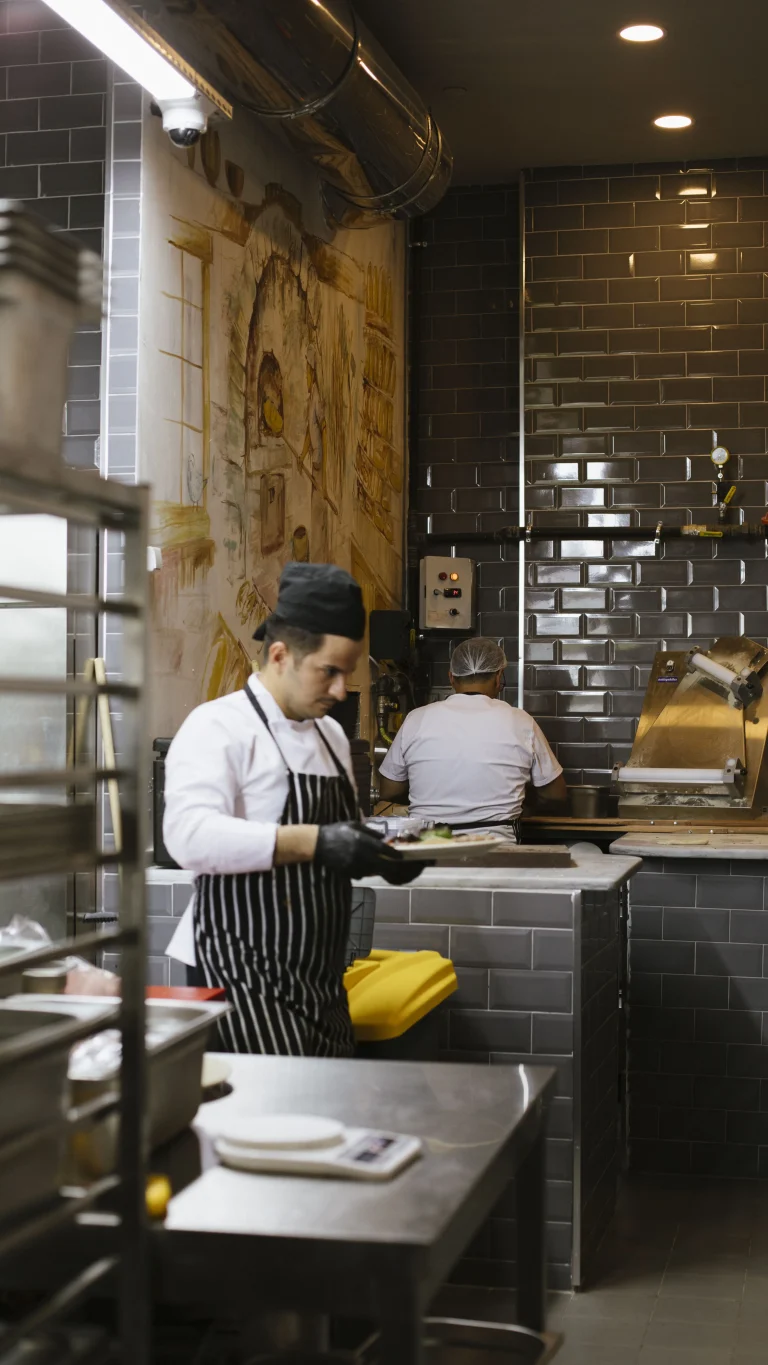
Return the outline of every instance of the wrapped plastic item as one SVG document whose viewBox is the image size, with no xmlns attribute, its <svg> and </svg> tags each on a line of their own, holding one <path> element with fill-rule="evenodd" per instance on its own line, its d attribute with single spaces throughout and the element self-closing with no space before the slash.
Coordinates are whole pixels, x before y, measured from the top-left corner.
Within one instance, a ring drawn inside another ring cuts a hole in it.
<svg viewBox="0 0 768 1365">
<path fill-rule="evenodd" d="M 83 1040 L 70 1050 L 68 1073 L 70 1081 L 86 1081 L 91 1082 L 109 1079 L 119 1071 L 121 1060 L 121 1035 L 119 1029 L 108 1029 Z M 145 1035 L 147 1048 L 151 1049 L 158 1046 L 165 1036 L 163 1032 L 148 1028 Z"/>
<path fill-rule="evenodd" d="M 69 956 L 61 960 L 66 968 L 66 984 L 64 993 L 74 995 L 118 996 L 122 993 L 120 977 L 75 956 Z M 17 915 L 6 926 L 0 927 L 0 951 L 30 951 L 52 945 L 53 941 L 42 925 L 26 917 Z"/>
</svg>

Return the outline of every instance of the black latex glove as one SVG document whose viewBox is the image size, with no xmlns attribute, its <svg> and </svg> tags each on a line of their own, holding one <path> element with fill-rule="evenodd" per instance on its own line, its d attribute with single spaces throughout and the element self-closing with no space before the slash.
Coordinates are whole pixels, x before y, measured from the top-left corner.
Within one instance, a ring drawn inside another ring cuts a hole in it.
<svg viewBox="0 0 768 1365">
<path fill-rule="evenodd" d="M 382 866 L 404 862 L 402 855 L 383 845 L 383 833 L 370 829 L 358 821 L 320 825 L 314 861 L 353 879 L 383 874 Z"/>
<path fill-rule="evenodd" d="M 379 873 L 390 885 L 401 886 L 408 884 L 417 878 L 425 869 L 434 865 L 434 861 L 413 861 L 404 859 L 401 854 L 397 854 L 397 861 L 387 861 L 386 868 Z"/>
</svg>

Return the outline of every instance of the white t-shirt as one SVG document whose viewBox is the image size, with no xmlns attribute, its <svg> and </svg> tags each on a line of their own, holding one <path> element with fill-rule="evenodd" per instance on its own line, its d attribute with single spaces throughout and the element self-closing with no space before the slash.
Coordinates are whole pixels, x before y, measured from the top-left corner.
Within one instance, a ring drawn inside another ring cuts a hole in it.
<svg viewBox="0 0 768 1365">
<path fill-rule="evenodd" d="M 541 788 L 552 782 L 563 772 L 536 721 L 524 711 L 481 694 L 454 693 L 446 699 L 409 712 L 381 766 L 381 774 L 395 782 L 409 781 L 409 813 L 417 817 L 451 823 L 487 822 L 496 824 L 520 816 L 527 782 Z"/>
</svg>

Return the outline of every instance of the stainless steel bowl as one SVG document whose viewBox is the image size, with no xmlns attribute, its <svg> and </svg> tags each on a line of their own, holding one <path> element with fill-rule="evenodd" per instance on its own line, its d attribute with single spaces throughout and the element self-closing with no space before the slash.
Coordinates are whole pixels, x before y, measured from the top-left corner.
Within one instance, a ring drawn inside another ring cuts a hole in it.
<svg viewBox="0 0 768 1365">
<path fill-rule="evenodd" d="M 575 786 L 569 790 L 571 813 L 573 817 L 583 819 L 596 819 L 601 817 L 603 810 L 603 804 L 604 796 L 602 788 L 594 786 Z"/>
</svg>

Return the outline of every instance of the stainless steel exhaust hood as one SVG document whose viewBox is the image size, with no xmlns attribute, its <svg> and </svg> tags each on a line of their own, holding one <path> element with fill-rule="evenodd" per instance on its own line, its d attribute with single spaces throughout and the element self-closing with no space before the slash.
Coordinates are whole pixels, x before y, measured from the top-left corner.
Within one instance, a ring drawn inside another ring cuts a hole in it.
<svg viewBox="0 0 768 1365">
<path fill-rule="evenodd" d="M 449 187 L 453 159 L 438 127 L 422 101 L 355 14 L 348 0 L 187 0 L 148 0 L 144 12 L 147 23 L 186 61 L 228 99 L 282 126 L 293 143 L 317 168 L 326 186 L 327 208 L 336 221 L 351 226 L 365 226 L 387 215 L 410 218 L 434 208 Z"/>
</svg>

